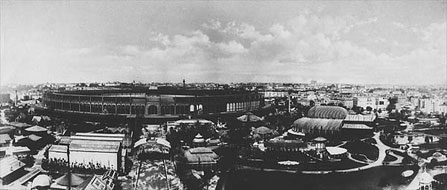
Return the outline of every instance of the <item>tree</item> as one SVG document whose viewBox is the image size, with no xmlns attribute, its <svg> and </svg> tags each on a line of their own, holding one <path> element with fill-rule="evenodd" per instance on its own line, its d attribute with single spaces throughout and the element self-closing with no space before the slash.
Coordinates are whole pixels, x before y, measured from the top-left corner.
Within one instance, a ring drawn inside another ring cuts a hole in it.
<svg viewBox="0 0 447 190">
<path fill-rule="evenodd" d="M 391 97 L 388 99 L 389 103 L 386 109 L 389 113 L 390 112 L 395 109 L 396 109 L 396 104 L 398 100 L 396 97 Z"/>
<path fill-rule="evenodd" d="M 374 109 L 372 107 L 368 106 L 366 107 L 366 111 L 370 112 Z"/>
</svg>

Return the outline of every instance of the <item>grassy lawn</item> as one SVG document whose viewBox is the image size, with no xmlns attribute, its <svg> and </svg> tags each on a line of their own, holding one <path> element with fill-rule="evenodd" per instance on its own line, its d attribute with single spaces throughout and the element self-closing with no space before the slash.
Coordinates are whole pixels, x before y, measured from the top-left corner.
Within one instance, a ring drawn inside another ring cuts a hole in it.
<svg viewBox="0 0 447 190">
<path fill-rule="evenodd" d="M 395 161 L 398 159 L 396 157 L 391 155 L 387 154 L 384 160 L 384 162 L 390 162 Z"/>
<path fill-rule="evenodd" d="M 354 155 L 364 155 L 368 157 L 368 159 L 373 160 L 377 160 L 378 158 L 379 153 L 378 148 L 373 145 L 372 143 L 368 143 L 363 141 L 355 140 L 357 141 L 353 141 L 349 142 L 342 146 L 342 147 L 347 149 L 348 151 L 349 152 Z"/>
</svg>

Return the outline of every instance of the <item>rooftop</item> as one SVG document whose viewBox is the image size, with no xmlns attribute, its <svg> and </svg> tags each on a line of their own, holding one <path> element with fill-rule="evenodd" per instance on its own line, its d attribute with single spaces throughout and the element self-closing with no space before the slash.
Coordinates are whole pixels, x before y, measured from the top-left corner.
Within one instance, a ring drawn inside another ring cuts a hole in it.
<svg viewBox="0 0 447 190">
<path fill-rule="evenodd" d="M 335 106 L 315 106 L 311 108 L 310 108 L 307 115 L 310 118 L 332 119 L 344 119 L 347 117 L 348 113 L 349 112 L 345 109 L 341 107 Z"/>
<path fill-rule="evenodd" d="M 120 146 L 120 142 L 112 141 L 97 141 L 81 140 L 75 139 L 73 140 L 72 140 L 69 147 L 71 152 L 72 151 L 78 151 L 97 152 L 118 152 Z"/>
<path fill-rule="evenodd" d="M 0 159 L 0 178 L 2 179 L 4 178 L 13 172 L 22 168 L 26 165 L 25 164 L 17 159 L 17 158 L 10 156 L 11 157 L 7 157 Z"/>
</svg>

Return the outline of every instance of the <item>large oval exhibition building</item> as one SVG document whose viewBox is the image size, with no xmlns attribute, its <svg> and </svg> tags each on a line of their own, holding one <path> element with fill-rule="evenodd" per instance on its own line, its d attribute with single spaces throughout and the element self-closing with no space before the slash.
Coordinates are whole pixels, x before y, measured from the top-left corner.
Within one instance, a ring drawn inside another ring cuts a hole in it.
<svg viewBox="0 0 447 190">
<path fill-rule="evenodd" d="M 129 118 L 136 117 L 151 119 L 174 119 L 196 115 L 217 115 L 253 111 L 261 108 L 264 104 L 264 98 L 262 94 L 255 92 L 240 90 L 198 90 L 176 89 L 155 90 L 149 89 L 102 89 L 100 90 L 75 90 L 53 91 L 46 92 L 43 97 L 43 104 L 46 110 L 58 113 L 70 113 L 86 115 L 91 115 L 116 116 Z"/>
</svg>

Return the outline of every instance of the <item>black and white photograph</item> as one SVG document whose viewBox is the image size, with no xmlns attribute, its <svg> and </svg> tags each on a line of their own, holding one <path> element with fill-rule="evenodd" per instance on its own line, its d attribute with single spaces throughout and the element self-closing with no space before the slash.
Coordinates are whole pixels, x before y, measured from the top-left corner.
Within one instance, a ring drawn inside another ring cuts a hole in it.
<svg viewBox="0 0 447 190">
<path fill-rule="evenodd" d="M 0 0 L 0 190 L 269 190 L 447 190 L 447 0 L 229 0 Z"/>
</svg>

